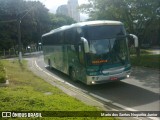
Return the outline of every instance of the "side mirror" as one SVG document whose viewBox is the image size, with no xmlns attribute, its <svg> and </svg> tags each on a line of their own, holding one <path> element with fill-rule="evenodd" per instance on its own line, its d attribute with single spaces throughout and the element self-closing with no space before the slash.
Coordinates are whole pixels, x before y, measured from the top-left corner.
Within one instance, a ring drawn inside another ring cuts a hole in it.
<svg viewBox="0 0 160 120">
<path fill-rule="evenodd" d="M 83 37 L 81 37 L 81 41 L 83 42 L 84 48 L 85 53 L 89 53 L 89 45 L 87 40 Z"/>
<path fill-rule="evenodd" d="M 138 47 L 138 37 L 137 36 L 133 34 L 130 34 L 128 35 L 134 39 L 134 43 L 135 47 Z"/>
</svg>

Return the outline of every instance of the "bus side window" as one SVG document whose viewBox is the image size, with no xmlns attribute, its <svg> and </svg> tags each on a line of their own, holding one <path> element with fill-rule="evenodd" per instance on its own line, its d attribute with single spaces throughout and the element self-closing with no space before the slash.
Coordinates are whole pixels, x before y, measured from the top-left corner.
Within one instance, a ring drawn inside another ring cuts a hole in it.
<svg viewBox="0 0 160 120">
<path fill-rule="evenodd" d="M 64 41 L 65 44 L 70 44 L 70 31 L 68 30 L 66 30 L 64 34 L 65 37 L 63 38 L 65 38 Z"/>
<path fill-rule="evenodd" d="M 84 50 L 82 44 L 79 44 L 78 48 L 79 52 L 79 60 L 82 65 L 85 65 L 84 56 Z"/>
<path fill-rule="evenodd" d="M 79 62 L 83 65 L 85 65 L 85 60 L 84 62 L 85 59 L 84 54 L 84 50 L 83 45 L 80 40 L 81 34 L 82 36 L 82 32 L 81 28 L 77 28 L 75 32 L 76 32 L 76 42 L 78 45 L 78 54 Z"/>
<path fill-rule="evenodd" d="M 79 44 L 79 52 L 83 51 L 82 50 L 81 46 Z"/>
<path fill-rule="evenodd" d="M 59 35 L 59 41 L 58 39 L 59 43 L 59 44 L 63 44 L 64 40 L 63 36 L 64 37 L 63 33 L 64 34 L 62 31 Z"/>
</svg>

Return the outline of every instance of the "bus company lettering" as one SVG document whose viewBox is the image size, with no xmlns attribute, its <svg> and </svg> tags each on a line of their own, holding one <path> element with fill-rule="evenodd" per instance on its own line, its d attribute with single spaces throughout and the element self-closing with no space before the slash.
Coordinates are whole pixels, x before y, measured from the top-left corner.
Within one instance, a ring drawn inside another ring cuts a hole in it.
<svg viewBox="0 0 160 120">
<path fill-rule="evenodd" d="M 22 118 L 27 117 L 27 113 L 17 113 L 13 112 L 12 115 L 13 118 L 18 117 L 24 117 Z"/>
<path fill-rule="evenodd" d="M 42 117 L 41 113 L 28 113 L 28 117 Z"/>
<path fill-rule="evenodd" d="M 20 118 L 33 117 L 42 117 L 41 113 L 19 113 L 13 112 L 12 115 L 13 118 L 20 117 L 18 118 L 22 117 Z"/>
<path fill-rule="evenodd" d="M 109 117 L 113 115 L 110 113 L 101 113 L 101 116 L 104 117 Z"/>
<path fill-rule="evenodd" d="M 159 114 L 151 113 L 153 114 L 148 113 L 147 116 L 150 117 L 157 117 L 158 115 Z"/>
<path fill-rule="evenodd" d="M 130 114 L 128 113 L 119 113 L 119 117 L 130 117 Z"/>
<path fill-rule="evenodd" d="M 146 117 L 147 116 L 146 113 L 131 113 L 131 116 L 134 117 Z"/>
<path fill-rule="evenodd" d="M 93 63 L 91 64 L 97 64 L 109 62 L 106 60 L 96 60 L 91 62 Z"/>
</svg>

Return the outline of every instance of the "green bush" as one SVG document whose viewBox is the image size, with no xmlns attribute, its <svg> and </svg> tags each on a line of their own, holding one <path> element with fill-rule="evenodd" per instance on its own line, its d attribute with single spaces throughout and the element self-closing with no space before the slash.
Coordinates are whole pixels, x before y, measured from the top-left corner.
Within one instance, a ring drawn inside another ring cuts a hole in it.
<svg viewBox="0 0 160 120">
<path fill-rule="evenodd" d="M 131 47 L 130 46 L 129 51 L 131 55 L 136 54 L 136 48 L 135 47 Z"/>
<path fill-rule="evenodd" d="M 5 83 L 6 77 L 6 75 L 4 67 L 2 63 L 0 61 L 0 83 Z"/>
<path fill-rule="evenodd" d="M 148 67 L 149 68 L 160 69 L 160 55 L 148 54 L 143 54 L 138 58 L 135 56 L 131 56 L 131 63 L 133 66 Z"/>
<path fill-rule="evenodd" d="M 136 48 L 134 47 L 130 47 L 129 49 L 130 55 L 136 55 Z M 150 54 L 150 52 L 149 51 L 144 49 L 140 49 L 140 54 Z"/>
</svg>

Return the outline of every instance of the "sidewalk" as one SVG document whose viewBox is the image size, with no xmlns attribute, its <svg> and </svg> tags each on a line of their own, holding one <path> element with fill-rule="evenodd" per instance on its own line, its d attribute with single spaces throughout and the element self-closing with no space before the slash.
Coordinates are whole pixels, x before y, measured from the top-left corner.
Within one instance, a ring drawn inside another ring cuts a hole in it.
<svg viewBox="0 0 160 120">
<path fill-rule="evenodd" d="M 160 91 L 160 87 L 159 89 L 160 84 L 160 80 L 159 82 L 160 76 L 160 70 L 156 69 L 154 69 L 143 67 L 133 67 L 132 70 L 131 74 L 131 78 L 133 81 L 132 80 L 133 84 L 135 84 L 145 88 L 146 89 L 147 89 L 155 93 L 159 93 Z M 134 83 L 135 82 L 137 83 Z"/>
<path fill-rule="evenodd" d="M 153 54 L 160 54 L 160 49 L 150 49 L 148 50 L 147 51 Z"/>
<path fill-rule="evenodd" d="M 150 52 L 154 54 L 160 54 L 160 46 L 155 46 L 149 49 L 147 50 Z"/>
</svg>

